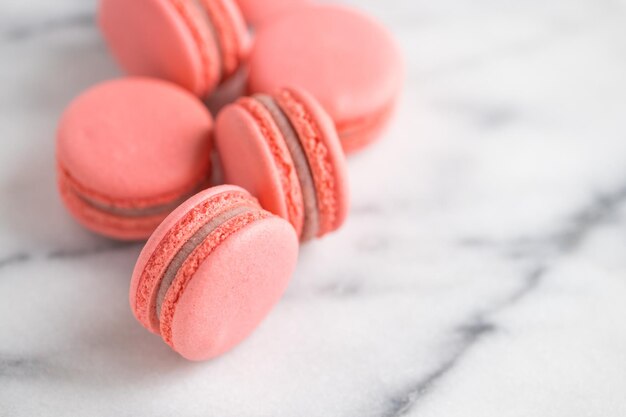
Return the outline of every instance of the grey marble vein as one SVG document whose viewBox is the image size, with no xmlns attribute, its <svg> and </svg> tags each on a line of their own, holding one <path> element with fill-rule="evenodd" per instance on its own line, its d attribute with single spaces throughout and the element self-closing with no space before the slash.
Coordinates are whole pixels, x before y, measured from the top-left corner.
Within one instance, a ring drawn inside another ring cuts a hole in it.
<svg viewBox="0 0 626 417">
<path fill-rule="evenodd" d="M 31 259 L 31 255 L 25 252 L 20 252 L 15 254 L 14 254 L 0 259 L 0 269 L 5 268 L 3 267 L 11 266 L 24 263 Z"/>
<path fill-rule="evenodd" d="M 0 32 L 0 40 L 8 42 L 13 42 L 27 40 L 35 37 L 44 36 L 57 31 L 69 28 L 82 27 L 89 27 L 94 25 L 94 16 L 93 12 L 84 12 L 75 14 L 53 18 L 36 22 L 22 24 L 11 27 Z"/>
<path fill-rule="evenodd" d="M 92 256 L 115 252 L 128 249 L 140 249 L 141 243 L 115 242 L 111 241 L 109 244 L 82 248 L 75 248 L 59 249 L 51 251 L 45 254 L 44 258 L 50 260 L 74 260 Z M 35 255 L 25 252 L 19 252 L 0 259 L 0 270 L 7 267 L 26 264 L 37 257 Z"/>
<path fill-rule="evenodd" d="M 124 250 L 131 248 L 136 249 L 141 247 L 141 243 L 127 242 L 116 242 L 112 241 L 105 245 L 73 249 L 61 249 L 49 252 L 46 256 L 46 258 L 51 260 L 78 259 L 86 257 Z"/>
<path fill-rule="evenodd" d="M 519 41 L 512 43 L 499 46 L 487 51 L 467 56 L 460 59 L 423 72 L 421 78 L 425 81 L 429 81 L 444 77 L 464 71 L 475 69 L 501 60 L 506 58 L 517 57 L 535 53 L 565 40 L 586 30 L 591 30 L 598 27 L 598 22 L 593 22 L 595 23 L 584 27 L 555 27 L 545 33 L 542 33 L 532 38 Z"/>
<path fill-rule="evenodd" d="M 414 408 L 416 404 L 429 390 L 452 370 L 472 346 L 480 340 L 485 335 L 496 331 L 496 328 L 490 323 L 483 321 L 482 316 L 477 318 L 455 330 L 455 336 L 460 339 L 460 347 L 454 354 L 431 372 L 414 383 L 388 401 L 388 408 L 380 417 L 399 417 L 405 415 Z"/>
<path fill-rule="evenodd" d="M 11 378 L 31 378 L 39 376 L 45 367 L 44 363 L 38 359 L 34 358 L 20 357 L 12 355 L 4 355 L 0 354 L 0 380 Z"/>
<path fill-rule="evenodd" d="M 626 162 L 624 6 L 609 0 L 526 2 L 507 0 L 418 2 L 407 0 L 344 0 L 380 18 L 396 37 L 405 54 L 406 82 L 396 117 L 382 140 L 348 161 L 354 206 L 343 229 L 305 248 L 287 294 L 255 334 L 230 353 L 210 363 L 187 363 L 137 323 L 128 306 L 128 281 L 141 244 L 117 244 L 77 230 L 60 204 L 54 182 L 54 129 L 66 103 L 90 85 L 120 75 L 94 26 L 96 0 L 60 0 L 53 2 L 9 0 L 0 3 L 0 48 L 5 65 L 0 64 L 0 114 L 5 139 L 0 161 L 0 415 L 73 417 L 78 409 L 86 417 L 118 415 L 150 416 L 174 409 L 179 416 L 219 415 L 223 417 L 292 416 L 324 417 L 328 416 L 513 417 L 626 416 L 626 400 L 614 392 L 624 391 L 626 333 L 619 325 L 625 313 L 626 213 L 624 178 Z"/>
<path fill-rule="evenodd" d="M 478 128 L 487 131 L 504 127 L 518 121 L 527 121 L 522 117 L 521 110 L 512 106 L 502 103 L 465 102 L 461 101 L 447 103 L 434 103 L 435 106 L 441 107 L 443 111 L 449 112 L 451 111 L 470 118 Z"/>
<path fill-rule="evenodd" d="M 416 407 L 421 399 L 436 387 L 439 382 L 451 373 L 473 347 L 479 343 L 485 336 L 497 330 L 491 322 L 491 317 L 513 307 L 534 293 L 540 285 L 541 281 L 550 271 L 551 267 L 555 261 L 576 251 L 590 234 L 599 226 L 613 217 L 626 201 L 626 184 L 611 192 L 599 196 L 593 199 L 590 204 L 580 210 L 568 221 L 568 225 L 556 234 L 537 239 L 539 241 L 545 241 L 554 247 L 555 254 L 546 258 L 543 251 L 528 254 L 529 259 L 534 265 L 522 278 L 520 286 L 504 299 L 487 308 L 482 310 L 455 329 L 455 336 L 460 339 L 457 348 L 451 356 L 432 371 L 401 391 L 392 396 L 388 401 L 388 407 L 381 417 L 399 417 L 405 415 Z"/>
<path fill-rule="evenodd" d="M 357 282 L 352 282 L 343 280 L 340 282 L 333 282 L 326 285 L 320 287 L 316 289 L 316 294 L 321 295 L 328 295 L 336 297 L 349 297 L 354 296 L 360 293 L 361 289 L 361 285 Z"/>
<path fill-rule="evenodd" d="M 571 220 L 571 226 L 549 238 L 561 253 L 566 253 L 576 249 L 595 227 L 609 222 L 619 220 L 616 218 L 617 210 L 626 200 L 626 186 L 607 193 L 601 193 L 594 197 L 593 202 L 585 209 L 576 214 Z"/>
</svg>

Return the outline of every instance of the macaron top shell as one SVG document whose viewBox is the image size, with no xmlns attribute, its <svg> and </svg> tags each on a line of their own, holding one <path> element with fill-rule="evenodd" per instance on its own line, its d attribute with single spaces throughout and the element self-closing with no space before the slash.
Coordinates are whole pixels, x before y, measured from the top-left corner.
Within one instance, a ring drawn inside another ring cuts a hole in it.
<svg viewBox="0 0 626 417">
<path fill-rule="evenodd" d="M 236 0 L 247 22 L 255 27 L 265 23 L 271 23 L 272 19 L 277 17 L 284 13 L 290 12 L 295 9 L 309 4 L 311 0 Z"/>
<path fill-rule="evenodd" d="M 202 360 L 214 357 L 230 349 L 246 337 L 258 324 L 282 295 L 294 270 L 298 251 L 298 242 L 293 228 L 285 221 L 263 210 L 248 192 L 238 187 L 225 185 L 206 190 L 192 197 L 168 216 L 156 230 L 142 251 L 134 271 L 130 289 L 130 303 L 135 316 L 146 328 L 161 335 L 170 346 L 184 357 L 193 360 Z M 186 252 L 174 279 L 166 283 L 164 275 L 176 257 L 189 242 L 193 243 L 194 250 Z M 193 241 L 199 230 L 208 224 L 212 230 L 202 239 Z M 160 310 L 158 304 L 159 294 L 163 284 L 167 284 L 165 295 Z M 224 217 L 231 211 L 233 215 Z"/>
<path fill-rule="evenodd" d="M 249 49 L 249 36 L 242 16 L 231 0 L 100 0 L 98 21 L 111 52 L 125 71 L 132 75 L 156 77 L 173 82 L 201 97 L 207 97 L 221 81 L 232 74 Z"/>
<path fill-rule="evenodd" d="M 212 118 L 200 101 L 179 87 L 162 81 L 142 78 L 128 78 L 108 82 L 95 86 L 74 100 L 61 118 L 57 138 L 57 157 L 60 169 L 70 176 L 82 193 L 101 203 L 118 207 L 147 207 L 165 203 L 191 192 L 206 180 L 209 174 L 211 145 Z"/>
<path fill-rule="evenodd" d="M 164 335 L 164 339 L 180 354 L 189 360 L 203 360 L 213 358 L 230 350 L 246 338 L 260 323 L 284 294 L 295 268 L 298 250 L 298 242 L 294 230 L 286 221 L 274 216 L 250 224 L 226 240 L 215 249 L 206 261 L 202 262 L 176 303 L 176 310 L 171 319 L 169 336 Z"/>
<path fill-rule="evenodd" d="M 271 148 L 265 140 L 260 127 L 251 113 L 235 102 L 227 106 L 218 114 L 216 124 L 216 143 L 222 164 L 222 169 L 225 181 L 242 187 L 258 198 L 262 207 L 271 212 L 287 219 L 289 215 L 287 194 L 284 185 L 287 181 L 276 166 L 275 158 Z M 297 186 L 296 179 L 291 179 L 292 186 Z M 289 167 L 294 165 L 289 162 Z M 290 158 L 288 154 L 284 158 Z"/>
<path fill-rule="evenodd" d="M 154 77 L 169 80 L 198 95 L 205 95 L 209 89 L 206 79 L 216 79 L 218 72 L 217 50 L 211 46 L 212 42 L 208 39 L 210 35 L 197 29 L 191 31 L 190 23 L 201 28 L 199 17 L 179 12 L 170 0 L 101 0 L 98 15 L 99 25 L 107 41 L 109 49 L 122 68 L 129 74 Z M 205 52 L 208 56 L 204 59 L 213 63 L 212 67 L 206 66 L 199 52 L 199 44 L 206 45 Z"/>
<path fill-rule="evenodd" d="M 373 19 L 359 12 L 342 6 L 330 5 L 301 7 L 282 16 L 259 28 L 249 60 L 250 75 L 249 90 L 253 93 L 270 93 L 283 85 L 299 86 L 315 96 L 339 128 L 340 138 L 344 129 L 364 124 L 364 120 L 380 117 L 381 113 L 389 111 L 397 97 L 402 83 L 403 75 L 401 55 L 389 32 Z"/>
</svg>

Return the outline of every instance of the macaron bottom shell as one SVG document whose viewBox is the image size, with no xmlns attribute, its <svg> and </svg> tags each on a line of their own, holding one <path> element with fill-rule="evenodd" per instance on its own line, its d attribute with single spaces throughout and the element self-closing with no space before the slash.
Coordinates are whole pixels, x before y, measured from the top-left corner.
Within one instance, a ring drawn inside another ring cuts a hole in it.
<svg viewBox="0 0 626 417">
<path fill-rule="evenodd" d="M 74 218 L 87 229 L 93 232 L 113 239 L 127 241 L 141 241 L 147 239 L 156 228 L 165 218 L 174 207 L 178 199 L 170 204 L 158 205 L 162 208 L 151 214 L 127 216 L 114 213 L 114 208 L 109 211 L 90 202 L 88 198 L 81 194 L 73 187 L 72 183 L 64 169 L 58 167 L 58 177 L 57 182 L 62 201 Z M 146 207 L 147 212 L 152 211 Z"/>
<path fill-rule="evenodd" d="M 343 150 L 348 155 L 356 153 L 362 150 L 381 139 L 395 113 L 396 105 L 395 101 L 384 107 L 379 113 L 366 117 L 355 120 L 339 122 L 336 123 L 337 128 Z"/>
</svg>

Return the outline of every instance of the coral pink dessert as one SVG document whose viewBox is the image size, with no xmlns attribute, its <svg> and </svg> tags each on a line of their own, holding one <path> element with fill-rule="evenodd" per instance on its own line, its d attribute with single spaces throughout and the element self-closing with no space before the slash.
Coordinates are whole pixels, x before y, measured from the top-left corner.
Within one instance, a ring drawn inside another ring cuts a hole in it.
<svg viewBox="0 0 626 417">
<path fill-rule="evenodd" d="M 197 98 L 175 85 L 157 80 L 141 78 L 129 78 L 107 82 L 92 88 L 74 100 L 62 116 L 57 132 L 57 151 L 58 181 L 62 199 L 73 216 L 88 229 L 109 237 L 125 240 L 145 240 L 169 213 L 189 197 L 208 185 L 211 165 L 211 139 L 213 124 L 211 115 Z"/>
<path fill-rule="evenodd" d="M 282 14 L 290 12 L 300 7 L 311 4 L 311 0 L 236 0 L 247 22 L 251 25 L 257 27 L 263 24 L 271 23 L 272 19 L 279 17 Z"/>
<path fill-rule="evenodd" d="M 237 5 L 231 0 L 100 0 L 99 24 L 112 54 L 129 74 L 161 78 L 176 83 L 201 97 L 206 97 L 221 83 L 233 75 L 249 52 L 249 35 L 245 22 Z"/>
<path fill-rule="evenodd" d="M 359 12 L 342 6 L 330 5 L 299 7 L 259 28 L 249 60 L 249 93 L 270 93 L 284 85 L 298 86 L 306 90 L 316 98 L 335 122 L 343 148 L 348 153 L 361 149 L 379 137 L 391 116 L 400 92 L 403 79 L 403 65 L 400 52 L 389 32 L 373 19 Z"/>
<path fill-rule="evenodd" d="M 264 208 L 290 221 L 302 241 L 323 236 L 338 229 L 343 223 L 348 212 L 349 200 L 345 158 L 332 121 L 313 97 L 301 89 L 283 88 L 272 96 L 263 94 L 243 98 L 225 108 L 218 116 L 216 123 L 216 142 L 226 182 L 241 186 L 257 197 Z"/>
<path fill-rule="evenodd" d="M 249 193 L 238 187 L 226 185 L 206 190 L 192 197 L 168 216 L 151 237 L 141 253 L 133 274 L 130 291 L 130 304 L 135 316 L 144 327 L 157 334 L 175 351 L 190 360 L 206 360 L 227 352 L 247 337 L 258 325 L 282 296 L 296 265 L 298 250 L 298 240 L 294 230 L 288 222 L 262 209 Z"/>
</svg>

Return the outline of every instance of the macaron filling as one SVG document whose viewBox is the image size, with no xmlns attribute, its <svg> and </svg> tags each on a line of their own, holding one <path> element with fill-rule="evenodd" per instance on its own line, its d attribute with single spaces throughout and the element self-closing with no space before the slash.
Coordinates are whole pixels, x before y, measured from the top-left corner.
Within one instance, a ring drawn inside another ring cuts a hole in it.
<svg viewBox="0 0 626 417">
<path fill-rule="evenodd" d="M 217 83 L 213 80 L 221 78 L 221 62 L 214 62 L 220 59 L 219 55 L 216 57 L 211 54 L 211 49 L 207 44 L 207 38 L 206 34 L 198 24 L 198 20 L 197 16 L 206 16 L 206 22 L 209 23 L 208 29 L 212 30 L 208 16 L 204 14 L 204 9 L 201 5 L 198 0 L 169 0 L 171 4 L 177 12 L 190 32 L 198 51 L 201 64 L 201 76 L 199 82 L 201 83 L 198 87 L 198 94 L 206 95 L 213 87 Z"/>
<path fill-rule="evenodd" d="M 269 112 L 280 131 L 292 157 L 293 161 L 301 187 L 304 205 L 304 223 L 300 239 L 305 242 L 315 237 L 319 229 L 319 216 L 318 212 L 316 191 L 312 172 L 308 160 L 297 133 L 286 115 L 275 100 L 271 96 L 259 94 L 252 97 L 259 101 Z"/>
<path fill-rule="evenodd" d="M 301 98 L 297 92 L 289 89 L 282 89 L 274 98 L 277 103 L 289 120 L 296 131 L 305 154 L 314 180 L 319 218 L 319 227 L 316 235 L 320 237 L 338 228 L 339 197 L 338 185 L 335 168 L 330 156 L 330 151 L 326 143 L 327 139 L 314 115 L 308 108 L 305 100 Z"/>
<path fill-rule="evenodd" d="M 252 117 L 263 141 L 264 141 L 271 156 L 279 178 L 285 209 L 284 216 L 294 227 L 298 236 L 302 235 L 305 219 L 304 206 L 302 190 L 291 152 L 288 148 L 284 137 L 269 111 L 259 100 L 251 97 L 245 97 L 238 100 L 237 104 Z"/>
<path fill-rule="evenodd" d="M 166 295 L 171 285 L 185 261 L 202 243 L 204 240 L 220 226 L 230 220 L 240 215 L 254 210 L 255 208 L 248 206 L 236 206 L 212 218 L 193 234 L 184 244 L 176 254 L 165 271 L 159 285 L 156 302 L 156 317 L 160 317 L 163 303 Z"/>
<path fill-rule="evenodd" d="M 123 217 L 137 217 L 154 216 L 165 213 L 169 213 L 194 194 L 195 192 L 190 192 L 169 203 L 137 208 L 131 207 L 119 207 L 101 202 L 84 195 L 82 195 L 73 190 L 75 195 L 85 203 L 102 212 L 113 215 Z"/>
<path fill-rule="evenodd" d="M 338 228 L 338 193 L 334 167 L 324 134 L 315 116 L 307 107 L 305 103 L 297 94 L 288 89 L 282 89 L 275 96 L 257 95 L 240 99 L 237 103 L 253 117 L 274 159 L 275 165 L 279 172 L 287 210 L 287 218 L 293 225 L 302 241 L 306 241 L 316 236 L 320 237 Z"/>
<path fill-rule="evenodd" d="M 154 332 L 159 332 L 159 317 L 156 306 L 161 282 L 174 258 L 179 253 L 186 242 L 208 223 L 213 219 L 234 208 L 242 206 L 254 208 L 258 208 L 258 203 L 250 195 L 240 192 L 229 191 L 217 194 L 197 204 L 180 218 L 161 239 L 151 256 L 142 267 L 141 274 L 138 283 L 134 310 L 138 320 L 147 328 Z M 163 299 L 159 304 L 163 305 Z"/>
<path fill-rule="evenodd" d="M 83 186 L 78 184 L 74 178 L 63 167 L 59 167 L 61 174 L 60 180 L 64 182 L 68 190 L 81 201 L 87 205 L 103 213 L 114 216 L 125 218 L 138 218 L 162 215 L 168 214 L 183 202 L 197 192 L 207 181 L 206 177 L 181 193 L 175 193 L 165 196 L 148 199 L 144 199 L 140 201 L 117 200 L 110 198 L 105 199 L 101 196 L 95 196 L 97 193 L 89 191 Z"/>
<path fill-rule="evenodd" d="M 254 222 L 272 217 L 271 213 L 256 207 L 251 210 L 235 215 L 219 225 L 197 246 L 191 252 L 185 259 L 166 292 L 162 302 L 159 317 L 159 331 L 164 341 L 175 349 L 173 338 L 173 324 L 177 306 L 188 285 L 196 276 L 196 272 L 209 256 L 225 241 Z"/>
<path fill-rule="evenodd" d="M 220 80 L 223 81 L 229 78 L 237 69 L 239 65 L 240 44 L 236 30 L 236 25 L 223 0 L 193 0 L 200 3 L 204 13 L 209 22 L 209 26 L 215 37 L 218 49 L 221 59 L 221 69 Z"/>
<path fill-rule="evenodd" d="M 216 66 L 217 72 L 217 79 L 222 79 L 223 75 L 223 66 L 222 59 L 223 53 L 219 35 L 215 26 L 212 18 L 209 12 L 205 6 L 206 0 L 190 0 L 193 6 L 197 11 L 198 15 L 205 24 L 205 26 L 211 34 L 212 37 L 215 41 L 215 45 L 217 49 L 219 61 Z M 211 84 L 211 80 L 207 80 L 207 84 Z"/>
<path fill-rule="evenodd" d="M 219 61 L 217 67 L 218 72 L 216 79 L 220 82 L 231 76 L 236 70 L 239 64 L 238 56 L 239 48 L 237 39 L 237 35 L 234 30 L 234 25 L 223 5 L 221 0 L 191 0 L 191 2 L 215 41 L 215 45 L 218 52 Z M 210 78 L 206 84 L 211 84 Z"/>
</svg>

